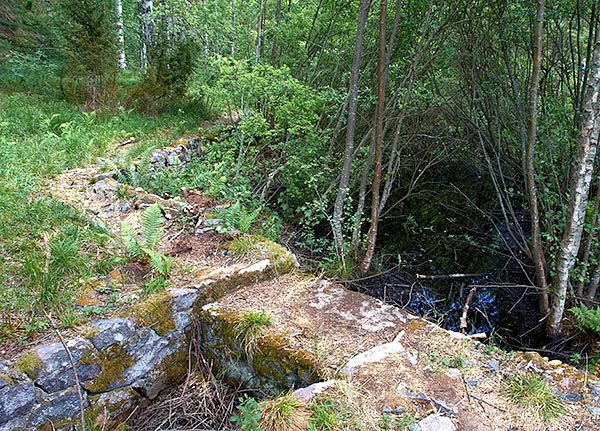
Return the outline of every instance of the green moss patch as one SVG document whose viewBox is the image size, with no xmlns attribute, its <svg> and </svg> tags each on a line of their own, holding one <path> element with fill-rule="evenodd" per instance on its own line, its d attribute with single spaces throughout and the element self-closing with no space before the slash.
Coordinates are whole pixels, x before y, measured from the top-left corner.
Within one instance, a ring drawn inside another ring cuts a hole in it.
<svg viewBox="0 0 600 431">
<path fill-rule="evenodd" d="M 36 351 L 32 349 L 23 353 L 20 359 L 16 362 L 17 369 L 24 373 L 33 380 L 37 377 L 37 375 L 41 370 L 43 366 L 43 362 Z"/>
</svg>

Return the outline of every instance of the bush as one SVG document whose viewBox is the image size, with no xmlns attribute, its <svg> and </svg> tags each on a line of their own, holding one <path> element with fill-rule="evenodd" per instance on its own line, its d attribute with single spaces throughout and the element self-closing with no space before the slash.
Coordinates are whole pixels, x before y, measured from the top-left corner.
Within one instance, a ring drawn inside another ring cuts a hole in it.
<svg viewBox="0 0 600 431">
<path fill-rule="evenodd" d="M 111 92 L 115 85 L 118 68 L 117 64 L 116 33 L 113 0 L 64 0 L 57 3 L 60 34 L 60 50 L 63 56 L 61 71 L 61 88 L 67 97 L 75 101 L 88 103 L 92 106 L 99 106 Z"/>
<path fill-rule="evenodd" d="M 141 111 L 154 113 L 163 112 L 168 106 L 182 101 L 186 93 L 189 79 L 194 67 L 194 46 L 192 42 L 187 40 L 175 42 L 162 36 L 152 49 L 150 53 L 148 67 L 137 86 L 133 90 L 132 96 L 134 105 Z"/>
</svg>

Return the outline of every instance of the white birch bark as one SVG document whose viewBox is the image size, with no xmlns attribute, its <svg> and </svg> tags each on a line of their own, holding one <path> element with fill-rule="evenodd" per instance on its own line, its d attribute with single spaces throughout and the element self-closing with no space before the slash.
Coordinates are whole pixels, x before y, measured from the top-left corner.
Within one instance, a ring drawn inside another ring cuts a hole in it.
<svg viewBox="0 0 600 431">
<path fill-rule="evenodd" d="M 553 281 L 552 298 L 552 304 L 547 324 L 548 334 L 552 337 L 557 337 L 561 334 L 563 317 L 569 281 L 569 272 L 573 267 L 580 245 L 589 191 L 597 148 L 599 126 L 598 115 L 598 105 L 600 81 L 600 40 L 595 45 L 592 69 L 583 114 L 582 126 L 578 144 L 577 157 L 570 184 L 570 195 L 561 245 L 556 262 L 556 275 Z"/>
<path fill-rule="evenodd" d="M 124 34 L 123 13 L 122 0 L 116 0 L 117 27 L 118 49 L 119 47 L 118 60 L 118 65 L 120 69 L 125 70 L 127 67 L 125 52 Z"/>
<path fill-rule="evenodd" d="M 148 46 L 151 46 L 152 42 L 152 35 L 153 25 L 151 15 L 153 8 L 153 0 L 141 0 L 141 21 L 142 25 L 141 32 L 140 67 L 144 73 L 146 71 L 148 62 Z"/>
</svg>

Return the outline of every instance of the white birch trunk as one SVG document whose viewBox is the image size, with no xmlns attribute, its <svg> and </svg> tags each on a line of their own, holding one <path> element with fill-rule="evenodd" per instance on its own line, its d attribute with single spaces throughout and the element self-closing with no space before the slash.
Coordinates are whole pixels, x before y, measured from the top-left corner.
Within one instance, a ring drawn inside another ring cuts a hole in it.
<svg viewBox="0 0 600 431">
<path fill-rule="evenodd" d="M 141 16 L 142 26 L 140 58 L 140 67 L 143 72 L 146 72 L 148 61 L 148 46 L 151 46 L 152 42 L 152 35 L 153 25 L 151 15 L 153 8 L 153 0 L 141 0 Z"/>
<path fill-rule="evenodd" d="M 570 195 L 565 224 L 560 250 L 556 262 L 556 275 L 553 281 L 552 298 L 552 304 L 547 324 L 548 334 L 552 337 L 558 337 L 562 329 L 562 320 L 564 312 L 569 281 L 569 272 L 574 264 L 580 245 L 589 191 L 597 148 L 599 126 L 597 106 L 599 97 L 600 77 L 600 40 L 595 45 L 592 69 L 584 109 L 582 126 L 578 144 L 577 157 L 570 185 Z"/>
<path fill-rule="evenodd" d="M 119 68 L 123 70 L 127 69 L 127 66 L 125 52 L 124 34 L 123 13 L 122 0 L 116 0 L 117 27 L 119 53 L 118 54 L 118 64 Z"/>
</svg>

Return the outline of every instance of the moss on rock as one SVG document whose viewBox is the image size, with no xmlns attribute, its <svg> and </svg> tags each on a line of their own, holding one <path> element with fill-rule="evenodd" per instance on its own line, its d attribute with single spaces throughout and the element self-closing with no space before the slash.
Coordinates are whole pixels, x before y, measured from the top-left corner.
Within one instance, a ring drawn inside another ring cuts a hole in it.
<svg viewBox="0 0 600 431">
<path fill-rule="evenodd" d="M 43 366 L 43 362 L 39 356 L 36 350 L 32 349 L 23 353 L 19 359 L 16 364 L 17 369 L 24 373 L 33 380 L 37 377 L 37 375 L 41 370 Z"/>
<path fill-rule="evenodd" d="M 108 348 L 100 351 L 96 354 L 90 354 L 85 356 L 81 359 L 81 363 L 98 364 L 101 368 L 100 374 L 91 382 L 86 383 L 87 388 L 92 392 L 97 393 L 104 392 L 110 389 L 113 384 L 123 380 L 123 373 L 128 367 L 132 366 L 135 362 L 134 358 L 118 344 L 114 344 Z"/>
<path fill-rule="evenodd" d="M 132 310 L 135 323 L 137 327 L 146 326 L 151 328 L 160 336 L 164 336 L 168 330 L 175 329 L 176 327 L 172 312 L 172 306 L 170 302 L 173 295 L 165 292 L 150 296 L 147 300 L 134 306 Z"/>
</svg>

